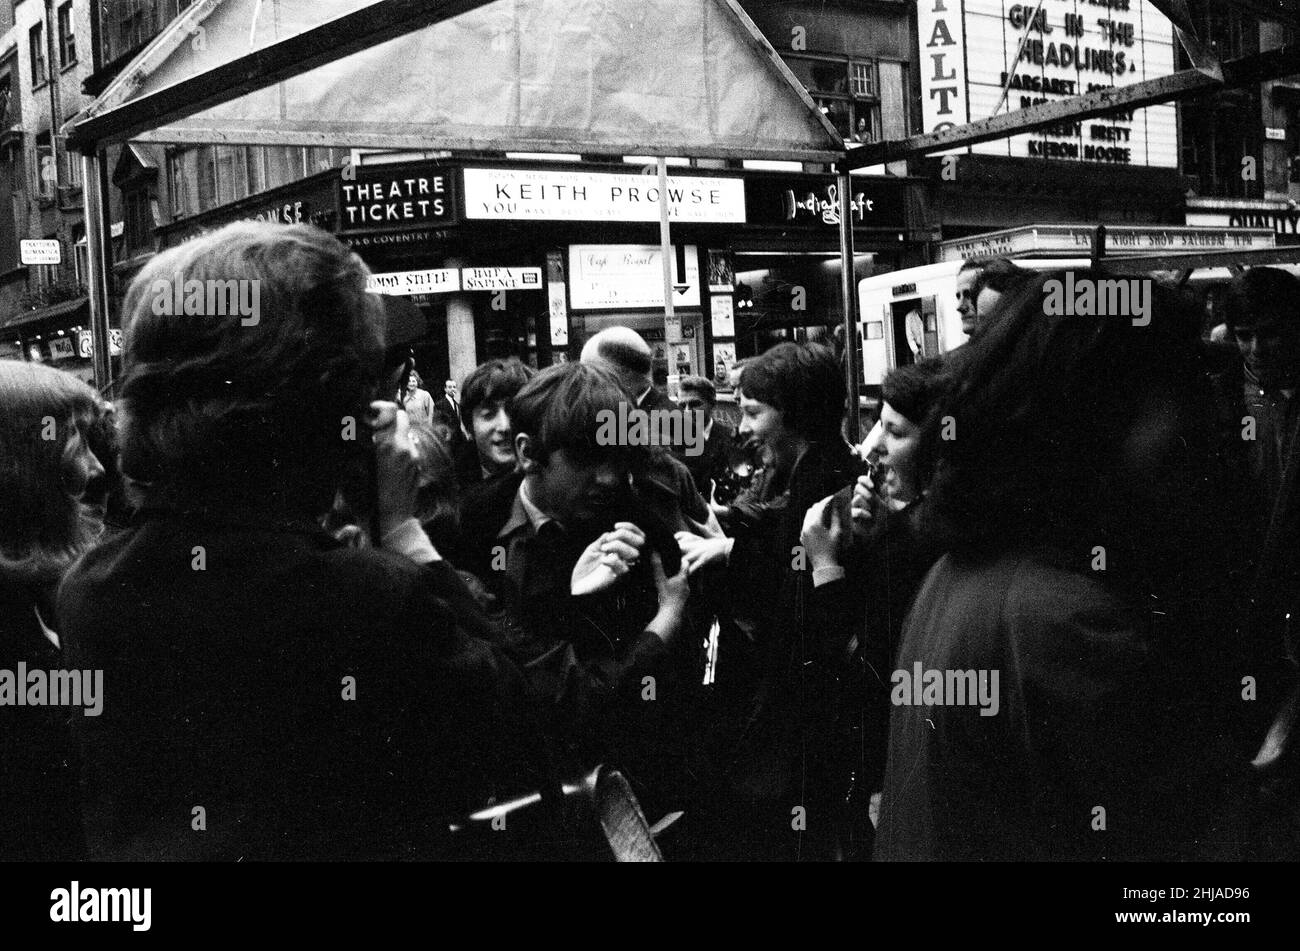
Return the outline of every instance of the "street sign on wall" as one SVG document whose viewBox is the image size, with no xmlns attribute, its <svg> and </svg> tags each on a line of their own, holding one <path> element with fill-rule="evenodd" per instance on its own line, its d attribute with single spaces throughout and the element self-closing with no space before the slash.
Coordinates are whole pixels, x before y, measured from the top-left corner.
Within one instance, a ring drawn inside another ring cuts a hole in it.
<svg viewBox="0 0 1300 951">
<path fill-rule="evenodd" d="M 61 263 L 61 243 L 56 239 L 21 239 L 20 244 L 21 264 L 26 265 L 56 265 Z"/>
</svg>

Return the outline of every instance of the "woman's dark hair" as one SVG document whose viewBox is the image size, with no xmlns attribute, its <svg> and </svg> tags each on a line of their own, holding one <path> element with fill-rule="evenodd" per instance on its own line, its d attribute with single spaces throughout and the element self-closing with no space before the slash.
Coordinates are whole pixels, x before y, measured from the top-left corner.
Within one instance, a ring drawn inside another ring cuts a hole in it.
<svg viewBox="0 0 1300 951">
<path fill-rule="evenodd" d="M 344 465 L 365 452 L 364 414 L 379 382 L 383 349 L 383 309 L 378 299 L 365 291 L 366 266 L 337 239 L 312 226 L 239 221 L 152 257 L 132 283 L 123 302 L 126 325 L 121 401 L 122 471 L 144 487 L 145 501 L 199 508 L 287 503 L 316 515 L 328 508 Z M 203 288 L 232 287 L 253 303 L 252 315 L 202 304 Z M 191 289 L 198 290 L 199 307 L 176 308 L 172 296 L 189 301 Z"/>
<path fill-rule="evenodd" d="M 505 359 L 491 359 L 479 365 L 467 375 L 460 388 L 460 420 L 467 431 L 471 431 L 473 413 L 481 404 L 493 402 L 508 401 L 517 394 L 536 372 L 517 358 L 512 357 Z"/>
<path fill-rule="evenodd" d="M 1230 282 L 1222 297 L 1222 317 L 1231 332 L 1239 326 L 1254 326 L 1263 314 L 1289 321 L 1300 319 L 1296 309 L 1300 300 L 1300 279 L 1281 269 L 1261 266 L 1248 269 Z"/>
<path fill-rule="evenodd" d="M 1003 295 L 1013 290 L 1022 282 L 1028 279 L 1033 273 L 1014 264 L 1006 258 L 999 257 L 984 260 L 974 263 L 979 272 L 973 286 L 973 291 L 976 296 L 986 287 Z"/>
<path fill-rule="evenodd" d="M 839 439 L 846 403 L 846 385 L 839 364 L 831 351 L 821 346 L 784 342 L 773 347 L 746 363 L 740 379 L 740 388 L 746 398 L 769 404 L 781 412 L 785 427 L 814 442 L 831 442 Z"/>
<path fill-rule="evenodd" d="M 936 442 L 938 460 L 924 514 L 941 547 L 974 556 L 995 554 L 1021 546 L 1043 545 L 1068 554 L 1069 564 L 1086 569 L 1098 545 L 1108 552 L 1111 572 L 1154 570 L 1152 559 L 1126 555 L 1143 546 L 1167 544 L 1175 533 L 1197 523 L 1191 514 L 1208 477 L 1209 393 L 1197 343 L 1187 335 L 1184 302 L 1174 291 L 1151 282 L 1150 323 L 1137 326 L 1130 315 L 1050 316 L 1045 312 L 1045 283 L 1062 280 L 1063 273 L 1035 275 L 1007 298 L 985 333 L 949 356 L 952 378 L 935 411 L 939 418 L 951 417 L 951 436 Z M 1176 452 L 1151 435 L 1163 422 L 1177 422 Z M 1126 461 L 1145 447 L 1148 454 L 1165 453 L 1140 475 Z M 1076 282 L 1108 279 L 1104 274 L 1076 270 Z"/>
<path fill-rule="evenodd" d="M 916 463 L 918 482 L 923 486 L 928 483 L 933 473 L 935 457 L 935 443 L 939 436 L 937 410 L 941 399 L 950 381 L 944 359 L 937 357 L 894 369 L 887 374 L 882 382 L 881 400 L 922 430 L 922 440 Z"/>
<path fill-rule="evenodd" d="M 94 541 L 104 526 L 85 506 L 67 493 L 65 477 L 74 435 L 88 441 L 103 411 L 102 403 L 93 389 L 72 375 L 40 364 L 0 360 L 0 579 L 18 583 L 46 584 L 56 581 L 69 564 Z"/>
</svg>

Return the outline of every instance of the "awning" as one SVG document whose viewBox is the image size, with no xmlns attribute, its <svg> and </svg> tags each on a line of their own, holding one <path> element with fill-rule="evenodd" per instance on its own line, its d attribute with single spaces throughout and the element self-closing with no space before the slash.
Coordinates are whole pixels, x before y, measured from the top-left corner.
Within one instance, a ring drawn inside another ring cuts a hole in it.
<svg viewBox="0 0 1300 951">
<path fill-rule="evenodd" d="M 261 88 L 214 90 L 211 73 L 244 60 L 252 70 L 263 50 L 354 15 L 380 17 L 389 0 L 199 0 L 156 37 L 91 104 L 65 127 L 79 143 L 121 141 L 317 145 L 394 148 L 543 151 L 831 161 L 843 156 L 845 144 L 735 0 L 640 0 L 633 4 L 602 0 L 497 0 L 487 3 L 426 3 L 422 7 L 465 10 Z M 169 108 L 161 125 L 147 129 L 130 109 L 153 97 Z"/>
<path fill-rule="evenodd" d="M 87 307 L 87 296 L 82 296 L 75 299 L 54 304 L 33 310 L 15 312 L 0 319 L 0 331 L 14 329 L 18 327 L 64 316 Z"/>
</svg>

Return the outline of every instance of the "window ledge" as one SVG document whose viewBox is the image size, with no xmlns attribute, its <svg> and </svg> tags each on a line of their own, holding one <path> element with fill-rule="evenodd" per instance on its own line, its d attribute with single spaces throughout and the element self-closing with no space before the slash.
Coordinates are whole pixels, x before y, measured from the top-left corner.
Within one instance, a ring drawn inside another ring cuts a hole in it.
<svg viewBox="0 0 1300 951">
<path fill-rule="evenodd" d="M 76 68 L 79 60 L 75 59 L 66 65 L 60 67 L 60 75 L 63 75 Z"/>
</svg>

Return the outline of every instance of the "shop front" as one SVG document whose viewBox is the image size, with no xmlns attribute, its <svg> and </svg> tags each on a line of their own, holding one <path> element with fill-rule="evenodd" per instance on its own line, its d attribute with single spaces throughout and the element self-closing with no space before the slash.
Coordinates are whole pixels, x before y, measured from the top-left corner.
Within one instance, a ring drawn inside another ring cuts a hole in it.
<svg viewBox="0 0 1300 951">
<path fill-rule="evenodd" d="M 514 355 L 536 367 L 575 358 L 590 335 L 615 324 L 634 328 L 652 344 L 656 376 L 664 383 L 686 374 L 707 374 L 724 383 L 729 365 L 780 340 L 827 337 L 843 317 L 839 300 L 838 200 L 833 176 L 674 167 L 668 178 L 673 322 L 665 324 L 663 260 L 659 237 L 658 179 L 636 165 L 544 162 L 448 161 L 363 166 L 338 183 L 338 234 L 366 260 L 375 275 L 374 291 L 407 296 L 425 316 L 426 334 L 413 349 L 425 380 L 460 379 L 482 359 Z M 856 177 L 851 203 L 861 274 L 923 260 L 928 225 L 906 211 L 926 204 L 907 195 L 924 190 L 924 182 Z"/>
</svg>

